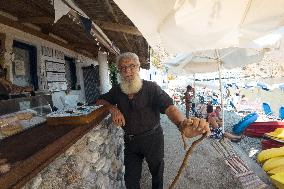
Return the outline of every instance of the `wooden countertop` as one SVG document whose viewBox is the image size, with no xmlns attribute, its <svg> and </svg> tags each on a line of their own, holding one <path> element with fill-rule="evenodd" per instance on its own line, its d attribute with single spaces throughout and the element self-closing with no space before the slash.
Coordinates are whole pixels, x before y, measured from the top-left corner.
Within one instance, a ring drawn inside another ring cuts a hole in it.
<svg viewBox="0 0 284 189">
<path fill-rule="evenodd" d="M 8 172 L 0 176 L 0 185 L 2 189 L 7 188 L 19 188 L 32 178 L 58 156 L 64 152 L 78 140 L 100 122 L 108 115 L 107 107 L 102 107 L 97 110 L 93 121 L 89 124 L 77 126 L 63 125 L 64 126 L 58 125 L 57 126 L 44 124 L 25 131 L 19 134 L 12 136 L 0 141 L 0 159 L 7 159 L 11 166 L 11 170 Z"/>
</svg>

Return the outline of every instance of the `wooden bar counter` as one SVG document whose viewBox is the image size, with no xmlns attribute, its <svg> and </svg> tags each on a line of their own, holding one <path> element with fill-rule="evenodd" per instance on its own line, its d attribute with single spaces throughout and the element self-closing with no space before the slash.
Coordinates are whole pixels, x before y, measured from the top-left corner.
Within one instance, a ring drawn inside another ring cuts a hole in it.
<svg viewBox="0 0 284 189">
<path fill-rule="evenodd" d="M 108 114 L 107 107 L 101 107 L 95 111 L 96 113 L 92 122 L 88 124 L 76 126 L 66 125 L 52 125 L 44 124 L 25 131 L 21 133 L 7 138 L 0 141 L 0 159 L 7 159 L 7 161 L 11 166 L 10 172 L 0 175 L 0 188 L 20 188 L 28 181 L 57 157 L 68 149 L 73 144 L 105 118 Z"/>
</svg>

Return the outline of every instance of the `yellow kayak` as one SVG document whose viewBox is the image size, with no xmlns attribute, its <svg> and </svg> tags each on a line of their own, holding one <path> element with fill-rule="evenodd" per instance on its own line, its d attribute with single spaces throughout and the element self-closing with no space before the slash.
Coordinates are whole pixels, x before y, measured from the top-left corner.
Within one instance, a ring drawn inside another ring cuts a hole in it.
<svg viewBox="0 0 284 189">
<path fill-rule="evenodd" d="M 278 128 L 272 132 L 266 133 L 264 134 L 267 136 L 274 137 L 275 138 L 284 140 L 284 128 Z"/>
<path fill-rule="evenodd" d="M 284 172 L 280 173 L 273 175 L 270 177 L 273 184 L 279 189 L 284 189 Z"/>
</svg>

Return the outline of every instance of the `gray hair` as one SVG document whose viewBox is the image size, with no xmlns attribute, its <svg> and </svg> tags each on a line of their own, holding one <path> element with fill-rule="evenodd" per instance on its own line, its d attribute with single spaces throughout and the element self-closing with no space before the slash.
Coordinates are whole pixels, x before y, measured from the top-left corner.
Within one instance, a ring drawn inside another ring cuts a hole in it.
<svg viewBox="0 0 284 189">
<path fill-rule="evenodd" d="M 140 66 L 140 64 L 139 57 L 134 53 L 130 52 L 126 52 L 124 53 L 123 53 L 118 56 L 117 55 L 116 62 L 117 66 L 119 66 L 120 62 L 121 62 L 126 59 L 128 59 L 132 60 Z"/>
</svg>

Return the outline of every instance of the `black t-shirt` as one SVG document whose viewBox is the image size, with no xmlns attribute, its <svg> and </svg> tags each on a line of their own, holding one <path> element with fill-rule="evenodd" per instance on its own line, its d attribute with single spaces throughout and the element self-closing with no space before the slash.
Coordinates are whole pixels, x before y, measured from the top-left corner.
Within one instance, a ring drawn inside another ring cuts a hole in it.
<svg viewBox="0 0 284 189">
<path fill-rule="evenodd" d="M 100 99 L 103 99 L 114 105 L 118 105 L 117 106 L 124 116 L 127 124 L 123 128 L 127 134 L 132 134 L 136 135 L 144 132 L 150 130 L 158 124 L 160 124 L 160 113 L 164 114 L 166 109 L 171 105 L 173 105 L 173 101 L 168 94 L 164 91 L 154 82 L 148 81 L 143 80 L 142 89 L 138 93 L 134 95 L 133 99 L 129 99 L 127 95 L 122 92 L 118 84 L 109 90 L 110 91 L 100 96 Z"/>
</svg>

